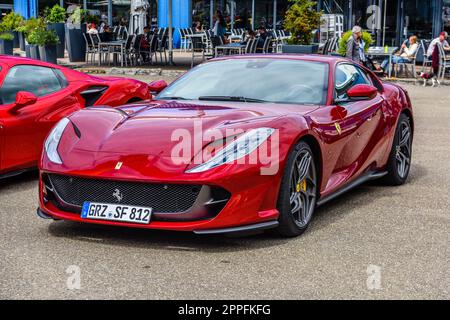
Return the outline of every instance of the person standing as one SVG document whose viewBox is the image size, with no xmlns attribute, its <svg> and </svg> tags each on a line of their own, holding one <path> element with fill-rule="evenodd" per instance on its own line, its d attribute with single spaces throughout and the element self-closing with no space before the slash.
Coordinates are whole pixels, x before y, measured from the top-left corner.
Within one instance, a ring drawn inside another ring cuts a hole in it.
<svg viewBox="0 0 450 320">
<path fill-rule="evenodd" d="M 352 36 L 348 39 L 347 44 L 346 56 L 347 58 L 356 62 L 363 65 L 367 62 L 367 59 L 365 55 L 365 44 L 363 40 L 362 39 L 362 28 L 358 26 L 354 26 L 352 30 Z"/>
<path fill-rule="evenodd" d="M 213 29 L 213 32 L 215 36 L 218 36 L 222 38 L 223 41 L 225 36 L 226 30 L 226 23 L 224 18 L 220 10 L 217 10 L 216 13 L 216 20 L 215 25 Z"/>
</svg>

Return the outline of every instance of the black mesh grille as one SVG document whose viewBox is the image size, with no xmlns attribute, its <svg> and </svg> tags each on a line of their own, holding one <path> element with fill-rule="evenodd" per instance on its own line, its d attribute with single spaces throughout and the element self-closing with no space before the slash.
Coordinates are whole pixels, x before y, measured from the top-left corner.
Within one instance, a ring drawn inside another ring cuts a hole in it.
<svg viewBox="0 0 450 320">
<path fill-rule="evenodd" d="M 139 206 L 152 207 L 154 212 L 167 213 L 176 213 L 186 211 L 192 207 L 198 196 L 202 186 L 196 185 L 161 184 L 130 182 L 116 181 L 96 179 L 89 179 L 69 176 L 50 174 L 49 177 L 56 192 L 61 199 L 68 204 L 81 207 L 85 201 L 116 204 L 117 203 Z M 121 196 L 122 198 L 118 201 Z"/>
</svg>

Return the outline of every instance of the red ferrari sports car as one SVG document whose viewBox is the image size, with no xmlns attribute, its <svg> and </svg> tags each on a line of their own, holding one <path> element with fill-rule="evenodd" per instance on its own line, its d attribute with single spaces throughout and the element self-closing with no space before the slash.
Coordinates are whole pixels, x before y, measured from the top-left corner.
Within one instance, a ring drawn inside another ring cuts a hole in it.
<svg viewBox="0 0 450 320">
<path fill-rule="evenodd" d="M 189 231 L 199 234 L 245 233 L 274 228 L 284 237 L 298 236 L 306 230 L 316 208 L 346 191 L 369 180 L 381 178 L 390 185 L 402 185 L 407 179 L 411 164 L 413 129 L 413 112 L 407 92 L 394 84 L 381 83 L 372 72 L 350 61 L 337 57 L 284 55 L 256 55 L 216 59 L 198 66 L 164 89 L 152 101 L 113 108 L 90 108 L 75 113 L 59 122 L 47 139 L 40 166 L 40 207 L 37 212 L 41 217 L 120 226 Z"/>
<path fill-rule="evenodd" d="M 62 67 L 35 60 L 8 56 L 0 56 L 0 178 L 18 174 L 30 168 L 36 167 L 41 153 L 44 140 L 53 126 L 63 118 L 80 109 L 95 105 L 119 106 L 130 102 L 149 99 L 150 95 L 148 85 L 139 81 L 120 78 L 99 78 Z"/>
</svg>

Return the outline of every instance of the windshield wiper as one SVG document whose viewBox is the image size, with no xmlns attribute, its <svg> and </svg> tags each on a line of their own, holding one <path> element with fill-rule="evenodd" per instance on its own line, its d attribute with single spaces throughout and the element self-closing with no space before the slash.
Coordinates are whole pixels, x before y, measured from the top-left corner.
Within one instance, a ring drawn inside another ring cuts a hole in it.
<svg viewBox="0 0 450 320">
<path fill-rule="evenodd" d="M 166 96 L 168 97 L 158 97 L 158 100 L 191 100 L 187 98 L 174 96 L 175 97 Z"/>
<path fill-rule="evenodd" d="M 261 103 L 268 102 L 264 100 L 251 98 L 239 96 L 201 96 L 197 99 L 199 100 L 212 101 L 223 101 L 242 102 L 257 103 Z"/>
</svg>

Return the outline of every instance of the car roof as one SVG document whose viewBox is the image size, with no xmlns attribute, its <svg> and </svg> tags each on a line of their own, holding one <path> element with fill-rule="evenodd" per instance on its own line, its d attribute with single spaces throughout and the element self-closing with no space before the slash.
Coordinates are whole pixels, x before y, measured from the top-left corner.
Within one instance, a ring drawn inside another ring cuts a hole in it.
<svg viewBox="0 0 450 320">
<path fill-rule="evenodd" d="M 236 59 L 250 59 L 255 58 L 260 59 L 289 60 L 293 60 L 306 61 L 327 63 L 333 65 L 340 62 L 349 61 L 343 57 L 337 56 L 333 56 L 313 54 L 249 54 L 244 55 L 240 55 L 226 56 L 216 58 L 209 61 L 231 60 Z"/>
<path fill-rule="evenodd" d="M 0 61 L 10 67 L 19 64 L 30 64 L 49 67 L 55 68 L 55 67 L 55 65 L 38 60 L 21 57 L 15 56 L 4 55 L 0 55 Z M 56 66 L 56 67 L 60 67 L 58 66 Z"/>
</svg>

